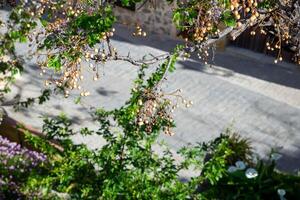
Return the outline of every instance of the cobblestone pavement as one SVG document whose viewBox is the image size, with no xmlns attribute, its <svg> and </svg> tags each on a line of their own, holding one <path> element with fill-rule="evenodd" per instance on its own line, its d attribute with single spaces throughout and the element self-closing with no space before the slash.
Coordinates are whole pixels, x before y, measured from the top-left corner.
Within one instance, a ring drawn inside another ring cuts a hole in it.
<svg viewBox="0 0 300 200">
<path fill-rule="evenodd" d="M 177 121 L 176 135 L 172 137 L 161 136 L 170 146 L 175 151 L 186 144 L 206 141 L 219 135 L 222 130 L 231 125 L 243 136 L 249 138 L 260 155 L 265 155 L 272 148 L 276 148 L 283 154 L 283 158 L 279 161 L 279 167 L 286 170 L 293 170 L 300 167 L 300 69 L 293 64 L 283 63 L 274 65 L 269 57 L 229 46 L 224 52 L 218 52 L 212 66 L 206 66 L 197 60 L 190 59 L 186 61 L 178 61 L 176 73 L 170 74 L 164 85 L 165 90 L 170 91 L 182 87 L 184 96 L 193 101 L 194 105 L 190 108 L 180 108 L 174 113 Z M 52 100 L 41 106 L 37 106 L 15 114 L 10 107 L 6 107 L 10 115 L 21 121 L 40 129 L 42 125 L 41 115 L 55 115 L 63 112 L 68 114 L 75 123 L 75 127 L 82 126 L 96 127 L 89 114 L 89 106 L 111 108 L 121 106 L 129 97 L 129 89 L 136 74 L 136 68 L 124 62 L 112 62 L 99 68 L 103 73 L 103 77 L 97 82 L 93 82 L 91 75 L 87 75 L 83 86 L 91 91 L 91 95 L 83 100 L 84 106 L 74 104 L 72 97 L 66 99 L 60 96 L 54 96 Z M 120 54 L 127 54 L 129 49 L 132 57 L 140 58 L 145 54 L 150 52 L 154 55 L 158 55 L 173 48 L 177 42 L 167 37 L 153 35 L 146 38 L 133 38 L 126 28 L 118 26 L 116 35 L 113 39 L 113 44 L 118 50 Z M 16 84 L 16 91 L 12 95 L 21 94 L 22 99 L 26 97 L 39 96 L 44 77 L 40 77 L 34 59 L 27 63 L 26 71 Z M 83 138 L 76 135 L 73 139 L 77 142 L 85 142 L 92 148 L 103 144 L 102 139 L 95 136 Z M 18 47 L 20 53 L 27 50 L 25 46 Z"/>
</svg>

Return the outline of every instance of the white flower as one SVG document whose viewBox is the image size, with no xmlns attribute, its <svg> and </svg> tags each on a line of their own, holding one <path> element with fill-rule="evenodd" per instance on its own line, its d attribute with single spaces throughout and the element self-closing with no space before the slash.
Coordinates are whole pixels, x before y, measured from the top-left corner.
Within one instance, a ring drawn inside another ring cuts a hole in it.
<svg viewBox="0 0 300 200">
<path fill-rule="evenodd" d="M 277 192 L 280 197 L 281 197 L 285 196 L 286 192 L 284 189 L 278 189 Z"/>
<path fill-rule="evenodd" d="M 281 154 L 277 153 L 272 153 L 271 155 L 271 159 L 275 161 L 279 160 L 282 156 Z"/>
<path fill-rule="evenodd" d="M 253 155 L 252 158 L 252 162 L 255 164 L 257 164 L 259 159 L 257 155 Z"/>
<path fill-rule="evenodd" d="M 238 168 L 234 166 L 230 166 L 227 171 L 230 173 L 232 173 L 238 170 Z"/>
<path fill-rule="evenodd" d="M 253 168 L 248 168 L 245 173 L 246 177 L 250 179 L 254 178 L 258 176 L 258 172 Z"/>
<path fill-rule="evenodd" d="M 238 169 L 240 170 L 244 170 L 246 167 L 245 163 L 242 161 L 237 161 L 235 164 Z"/>
</svg>

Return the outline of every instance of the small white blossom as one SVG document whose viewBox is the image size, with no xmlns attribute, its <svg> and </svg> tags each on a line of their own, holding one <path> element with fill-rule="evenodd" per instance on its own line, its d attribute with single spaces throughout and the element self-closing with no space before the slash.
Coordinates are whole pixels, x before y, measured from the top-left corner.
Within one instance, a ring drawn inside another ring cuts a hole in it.
<svg viewBox="0 0 300 200">
<path fill-rule="evenodd" d="M 246 177 L 250 179 L 254 178 L 258 176 L 258 172 L 253 168 L 248 168 L 245 173 Z"/>
<path fill-rule="evenodd" d="M 277 192 L 279 196 L 285 196 L 286 192 L 284 189 L 278 189 Z"/>
<path fill-rule="evenodd" d="M 252 157 L 252 162 L 255 164 L 257 164 L 259 160 L 259 155 L 257 154 L 253 154 Z"/>
<path fill-rule="evenodd" d="M 235 164 L 238 169 L 240 170 L 244 170 L 246 167 L 245 163 L 242 161 L 237 161 Z"/>
<path fill-rule="evenodd" d="M 234 166 L 230 166 L 227 171 L 230 173 L 232 173 L 238 170 L 238 168 Z"/>
</svg>

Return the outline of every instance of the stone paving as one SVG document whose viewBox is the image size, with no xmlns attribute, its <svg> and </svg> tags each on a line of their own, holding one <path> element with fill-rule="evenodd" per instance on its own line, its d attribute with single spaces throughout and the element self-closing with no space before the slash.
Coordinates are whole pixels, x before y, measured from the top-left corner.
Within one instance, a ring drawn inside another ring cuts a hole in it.
<svg viewBox="0 0 300 200">
<path fill-rule="evenodd" d="M 175 118 L 177 122 L 176 135 L 172 137 L 162 135 L 161 138 L 169 144 L 171 149 L 175 151 L 179 148 L 190 143 L 206 141 L 218 136 L 220 132 L 231 125 L 243 136 L 249 138 L 260 155 L 265 156 L 272 148 L 276 148 L 283 154 L 283 158 L 279 161 L 279 167 L 286 170 L 292 170 L 300 168 L 300 69 L 293 64 L 283 63 L 275 65 L 269 57 L 229 46 L 224 52 L 218 52 L 212 66 L 207 66 L 195 59 L 190 59 L 186 61 L 178 61 L 176 72 L 169 75 L 168 79 L 164 84 L 164 89 L 168 91 L 179 88 L 183 88 L 183 93 L 186 98 L 193 100 L 194 104 L 191 108 L 180 108 L 175 113 Z M 42 122 L 40 115 L 55 115 L 63 112 L 70 116 L 75 123 L 75 127 L 84 126 L 96 127 L 89 114 L 89 106 L 100 107 L 111 109 L 122 105 L 129 97 L 129 89 L 132 85 L 132 81 L 135 77 L 137 68 L 123 62 L 109 62 L 108 64 L 99 68 L 103 72 L 103 76 L 98 82 L 94 82 L 91 76 L 84 81 L 82 85 L 90 90 L 91 95 L 83 100 L 83 105 L 74 105 L 74 97 L 66 98 L 59 96 L 55 96 L 48 102 L 41 106 L 37 106 L 15 114 L 10 106 L 5 107 L 9 114 L 19 120 L 36 128 L 41 128 Z M 178 42 L 166 37 L 154 35 L 144 38 L 133 38 L 130 31 L 122 26 L 117 26 L 117 33 L 112 42 L 119 52 L 126 55 L 129 49 L 132 57 L 140 58 L 147 53 L 158 55 L 173 48 Z M 44 77 L 40 77 L 35 64 L 36 60 L 29 60 L 25 73 L 18 80 L 15 87 L 16 91 L 10 97 L 20 93 L 22 98 L 34 96 L 38 96 L 42 86 Z M 78 142 L 86 142 L 92 149 L 104 143 L 101 138 L 95 136 L 83 138 L 75 135 L 74 140 Z M 28 49 L 24 46 L 19 46 L 18 49 L 21 54 Z"/>
</svg>

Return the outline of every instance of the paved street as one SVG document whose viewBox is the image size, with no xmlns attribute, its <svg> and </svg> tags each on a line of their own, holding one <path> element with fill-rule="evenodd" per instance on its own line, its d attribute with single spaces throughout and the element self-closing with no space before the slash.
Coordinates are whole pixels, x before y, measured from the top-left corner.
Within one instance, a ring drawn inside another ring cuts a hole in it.
<svg viewBox="0 0 300 200">
<path fill-rule="evenodd" d="M 286 170 L 293 170 L 300 167 L 300 68 L 292 64 L 284 63 L 274 65 L 271 58 L 245 50 L 229 47 L 223 52 L 218 52 L 212 66 L 206 66 L 197 60 L 193 59 L 178 62 L 176 72 L 170 75 L 164 85 L 166 92 L 181 88 L 185 97 L 194 102 L 192 108 L 180 108 L 175 113 L 175 118 L 177 122 L 176 135 L 172 137 L 162 136 L 174 151 L 183 146 L 192 143 L 207 141 L 218 136 L 220 132 L 231 125 L 243 136 L 249 138 L 260 155 L 265 155 L 272 148 L 277 148 L 284 155 L 279 163 L 280 167 Z M 89 71 L 83 83 L 84 88 L 90 89 L 91 95 L 83 100 L 84 106 L 73 104 L 74 98 L 66 98 L 59 96 L 54 96 L 52 100 L 41 106 L 34 107 L 20 113 L 14 113 L 10 107 L 6 107 L 10 115 L 21 121 L 40 129 L 42 125 L 42 121 L 39 116 L 46 115 L 54 115 L 64 112 L 74 120 L 75 127 L 84 126 L 97 127 L 93 123 L 89 114 L 89 106 L 111 108 L 120 107 L 129 97 L 129 90 L 136 75 L 136 67 L 123 62 L 112 62 L 98 68 L 104 73 L 102 77 L 98 82 L 93 81 Z M 154 35 L 144 38 L 132 39 L 131 32 L 122 26 L 118 26 L 116 35 L 112 42 L 120 54 L 127 55 L 128 49 L 132 57 L 140 58 L 147 53 L 158 55 L 175 47 L 176 41 L 160 36 Z M 26 71 L 16 84 L 17 91 L 12 96 L 17 93 L 21 94 L 22 98 L 34 96 L 38 96 L 41 89 L 44 78 L 40 76 L 34 60 L 27 62 Z M 91 148 L 96 147 L 104 142 L 98 137 L 91 137 L 83 138 L 76 135 L 75 142 L 87 142 Z M 19 46 L 20 53 L 28 50 L 25 46 Z"/>
</svg>

